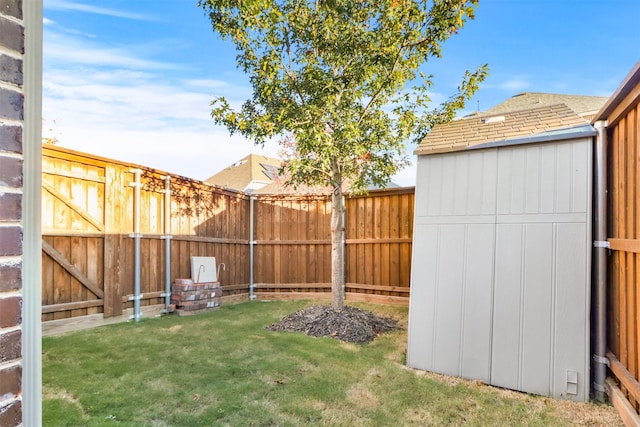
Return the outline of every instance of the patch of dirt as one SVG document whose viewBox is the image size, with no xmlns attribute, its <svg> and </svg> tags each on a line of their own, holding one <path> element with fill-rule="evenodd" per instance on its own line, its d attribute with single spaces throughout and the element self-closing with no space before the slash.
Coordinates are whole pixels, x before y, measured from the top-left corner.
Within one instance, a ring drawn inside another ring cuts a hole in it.
<svg viewBox="0 0 640 427">
<path fill-rule="evenodd" d="M 312 306 L 288 315 L 278 322 L 268 326 L 268 330 L 283 332 L 302 332 L 310 336 L 319 337 L 329 336 L 344 342 L 364 344 L 373 341 L 379 334 L 399 329 L 397 320 L 387 317 L 381 317 L 369 311 L 346 305 L 342 310 L 336 310 L 330 306 Z"/>
</svg>

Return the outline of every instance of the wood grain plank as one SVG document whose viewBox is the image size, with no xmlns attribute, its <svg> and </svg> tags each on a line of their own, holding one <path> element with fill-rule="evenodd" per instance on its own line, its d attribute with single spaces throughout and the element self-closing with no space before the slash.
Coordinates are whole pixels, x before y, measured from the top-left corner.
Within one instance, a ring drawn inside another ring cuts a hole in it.
<svg viewBox="0 0 640 427">
<path fill-rule="evenodd" d="M 608 394 L 612 403 L 618 412 L 626 427 L 640 427 L 640 419 L 635 409 L 627 399 L 624 393 L 618 388 L 616 383 L 610 378 L 606 378 L 606 385 L 609 392 Z"/>
<path fill-rule="evenodd" d="M 61 312 L 81 310 L 92 308 L 96 311 L 98 307 L 102 307 L 105 301 L 101 299 L 95 300 L 90 300 L 80 301 L 68 303 L 63 303 L 51 305 L 42 306 L 42 313 L 44 314 Z"/>
<path fill-rule="evenodd" d="M 396 292 L 405 294 L 409 292 L 409 289 L 405 287 L 393 286 L 387 286 L 375 285 L 352 283 L 347 283 L 345 286 L 352 289 L 357 289 L 377 291 L 388 292 Z"/>
<path fill-rule="evenodd" d="M 636 297 L 635 274 L 635 257 L 631 254 L 625 254 L 627 269 L 626 273 L 627 281 L 627 341 L 627 357 L 626 364 L 627 368 L 635 378 L 637 375 L 637 331 L 635 327 L 636 323 Z M 636 172 L 636 148 L 632 141 L 632 117 L 628 115 L 624 120 L 626 149 L 627 153 L 626 158 L 626 186 L 625 237 L 634 238 L 635 234 L 635 194 Z M 631 400 L 632 405 L 636 405 L 636 399 Z"/>
<path fill-rule="evenodd" d="M 625 139 L 624 126 L 619 125 L 616 129 L 618 133 L 618 142 L 617 147 L 619 151 L 619 178 L 617 182 L 618 188 L 618 204 L 617 208 L 618 230 L 618 237 L 627 238 L 626 229 L 626 181 L 626 173 L 627 169 L 626 164 L 626 146 L 622 143 Z M 620 268 L 619 272 L 620 282 L 620 317 L 621 321 L 620 336 L 620 352 L 618 355 L 619 360 L 626 365 L 628 362 L 628 334 L 627 323 L 628 315 L 627 311 L 628 291 L 628 286 L 626 274 L 626 254 L 622 254 L 620 258 Z"/>
<path fill-rule="evenodd" d="M 43 182 L 41 187 L 53 196 L 60 202 L 71 210 L 76 213 L 91 225 L 98 231 L 105 231 L 104 225 L 98 220 L 88 213 L 81 207 L 77 205 L 71 200 L 66 196 L 47 183 Z M 70 228 L 73 229 L 70 223 L 66 229 Z"/>
<path fill-rule="evenodd" d="M 102 290 L 97 285 L 91 281 L 78 269 L 67 260 L 65 256 L 44 240 L 42 242 L 43 250 L 61 266 L 66 271 L 79 281 L 99 298 L 103 298 L 104 294 Z"/>
<path fill-rule="evenodd" d="M 86 272 L 87 278 L 97 284 L 104 292 L 103 279 L 104 270 L 103 268 L 104 258 L 102 250 L 104 245 L 104 238 L 88 237 L 87 240 L 87 259 Z M 87 314 L 97 314 L 99 311 L 99 306 L 87 307 Z"/>
<path fill-rule="evenodd" d="M 71 251 L 69 260 L 71 264 L 89 280 L 91 280 L 85 275 L 87 264 L 87 239 L 76 237 L 71 238 Z M 71 284 L 71 297 L 70 302 L 74 302 L 83 301 L 89 298 L 89 294 L 86 290 L 87 288 L 81 283 L 78 280 L 72 279 Z M 85 308 L 79 308 L 71 311 L 71 317 L 77 317 L 87 314 Z M 97 282 L 95 287 L 98 287 Z"/>
</svg>

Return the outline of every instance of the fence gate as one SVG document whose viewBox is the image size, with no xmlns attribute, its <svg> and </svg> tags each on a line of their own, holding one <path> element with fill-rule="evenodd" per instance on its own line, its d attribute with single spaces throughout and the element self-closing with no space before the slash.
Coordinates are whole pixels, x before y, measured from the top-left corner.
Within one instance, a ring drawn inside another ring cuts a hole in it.
<svg viewBox="0 0 640 427">
<path fill-rule="evenodd" d="M 72 317 L 82 315 L 104 312 L 103 266 L 105 234 L 104 214 L 105 170 L 104 162 L 93 159 L 84 159 L 63 150 L 57 149 L 54 157 L 46 149 L 43 154 L 42 201 L 43 296 L 42 305 L 43 320 L 50 320 L 68 316 L 70 311 Z"/>
</svg>

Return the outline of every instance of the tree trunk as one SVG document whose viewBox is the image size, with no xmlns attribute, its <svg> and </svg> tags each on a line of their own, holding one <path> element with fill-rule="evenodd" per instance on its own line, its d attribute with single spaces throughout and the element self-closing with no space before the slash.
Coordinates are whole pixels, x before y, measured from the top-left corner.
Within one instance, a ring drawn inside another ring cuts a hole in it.
<svg viewBox="0 0 640 427">
<path fill-rule="evenodd" d="M 332 281 L 332 307 L 337 310 L 342 310 L 344 306 L 345 290 L 344 263 L 344 244 L 345 236 L 344 213 L 345 208 L 344 203 L 344 195 L 341 186 L 333 189 L 332 196 L 331 221 L 331 239 L 332 249 L 331 253 Z"/>
</svg>

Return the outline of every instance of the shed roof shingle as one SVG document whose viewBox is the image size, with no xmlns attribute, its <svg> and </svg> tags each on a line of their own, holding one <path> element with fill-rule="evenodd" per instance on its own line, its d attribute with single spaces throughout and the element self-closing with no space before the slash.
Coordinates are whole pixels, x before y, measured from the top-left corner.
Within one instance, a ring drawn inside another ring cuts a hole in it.
<svg viewBox="0 0 640 427">
<path fill-rule="evenodd" d="M 485 143 L 524 137 L 559 129 L 583 125 L 589 123 L 586 119 L 580 116 L 565 104 L 555 104 L 534 108 L 501 113 L 475 115 L 436 126 L 422 141 L 414 153 L 420 155 L 457 151 Z"/>
</svg>

